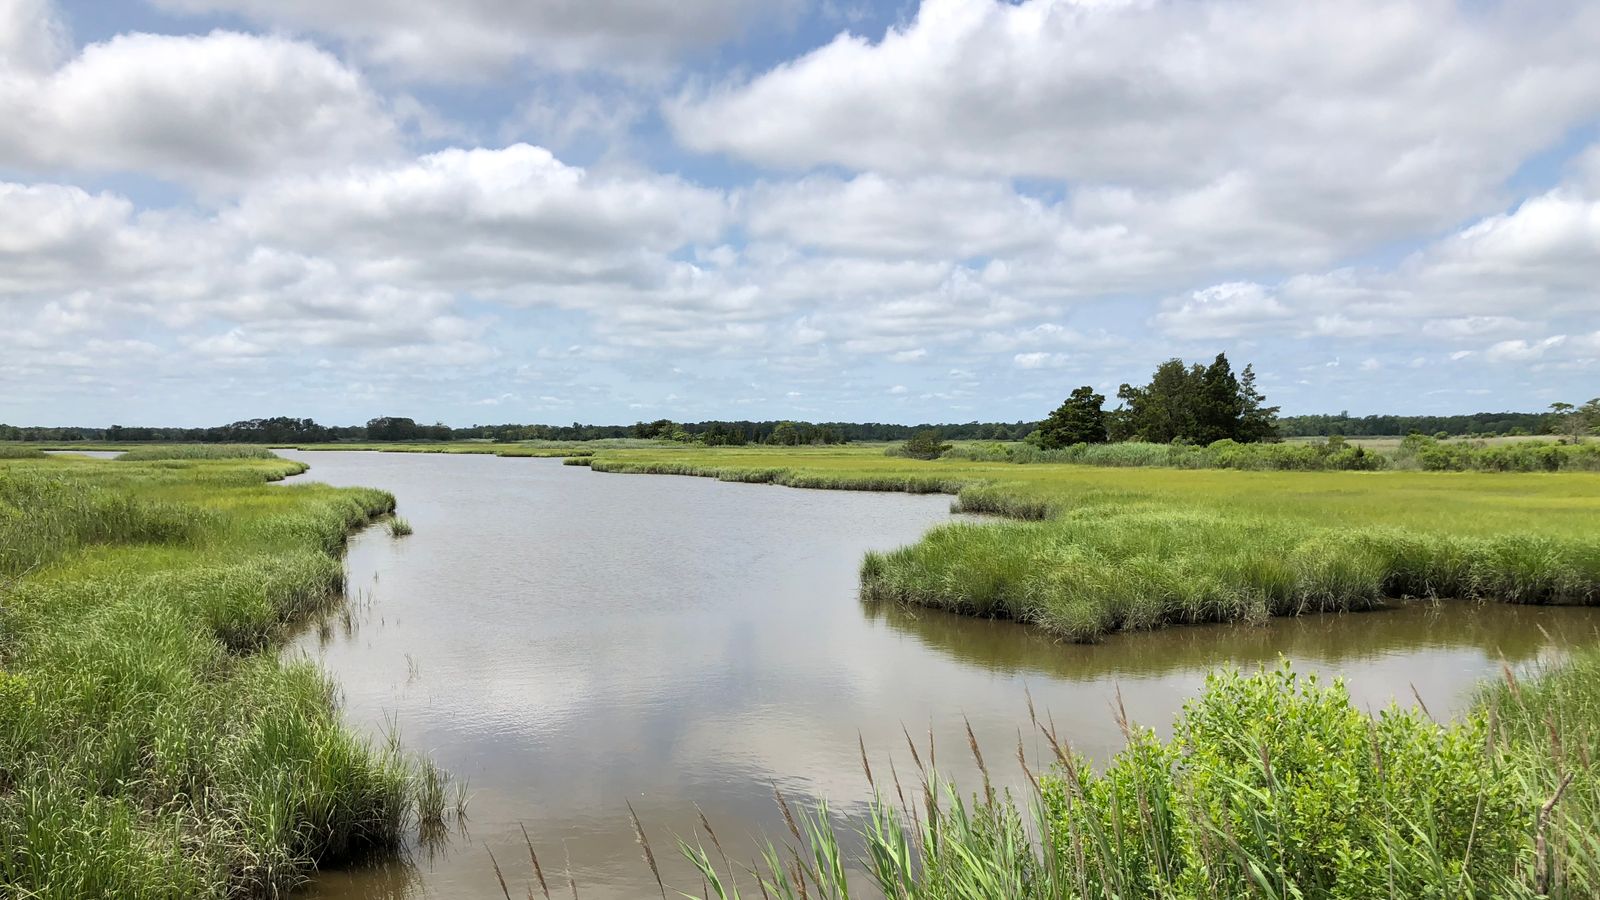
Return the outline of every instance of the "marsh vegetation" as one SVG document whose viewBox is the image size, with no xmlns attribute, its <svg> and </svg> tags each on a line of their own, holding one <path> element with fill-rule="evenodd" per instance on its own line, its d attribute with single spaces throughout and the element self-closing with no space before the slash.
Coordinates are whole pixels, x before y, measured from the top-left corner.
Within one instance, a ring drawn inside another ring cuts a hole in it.
<svg viewBox="0 0 1600 900">
<path fill-rule="evenodd" d="M 301 884 L 314 867 L 398 846 L 409 829 L 436 816 L 438 772 L 419 768 L 392 742 L 373 744 L 345 730 L 334 708 L 335 686 L 311 665 L 282 663 L 270 652 L 290 626 L 342 597 L 341 550 L 349 531 L 393 509 L 393 498 L 381 491 L 266 486 L 305 467 L 254 449 L 178 447 L 144 451 L 115 462 L 65 458 L 0 463 L 0 891 L 28 898 L 273 896 Z"/>
<path fill-rule="evenodd" d="M 1298 676 L 1285 664 L 1248 675 L 1226 668 L 1209 676 L 1199 697 L 1183 705 L 1167 741 L 1121 716 L 1126 745 L 1103 769 L 1077 754 L 1051 721 L 1032 717 L 1031 727 L 1050 747 L 1049 768 L 1031 768 L 1020 737 L 1012 761 L 1028 779 L 1021 792 L 996 791 L 980 744 L 969 734 L 968 746 L 981 772 L 982 791 L 965 794 L 934 768 L 935 748 L 905 735 L 914 771 L 876 773 L 863 744 L 861 762 L 870 794 L 866 814 L 847 838 L 826 807 L 794 810 L 778 795 L 790 831 L 782 848 L 769 844 L 763 859 L 745 867 L 731 861 L 708 823 L 678 847 L 704 878 L 706 899 L 844 897 L 869 885 L 888 898 L 1028 898 L 1301 898 L 1323 900 L 1387 897 L 1588 898 L 1600 891 L 1600 783 L 1594 753 L 1600 746 L 1600 654 L 1591 650 L 1529 684 L 1508 672 L 1462 717 L 1437 723 L 1422 709 L 1393 706 L 1374 716 L 1355 709 L 1343 684 Z M 857 858 L 840 849 L 849 841 L 863 847 Z"/>
<path fill-rule="evenodd" d="M 958 456 L 927 462 L 854 448 L 783 453 L 764 451 L 615 452 L 598 454 L 587 462 L 595 471 L 699 475 L 802 487 L 954 493 L 958 509 L 1018 521 L 946 524 L 904 549 L 868 555 L 862 566 L 864 599 L 933 606 L 974 615 L 1017 619 L 1071 640 L 1093 640 L 1108 632 L 1180 623 L 1262 620 L 1270 616 L 1363 609 L 1393 598 L 1484 600 L 1493 602 L 1591 604 L 1600 598 L 1600 479 L 1588 472 L 1557 475 L 1404 472 L 1248 472 L 1125 467 L 1023 466 Z M 1123 452 L 1152 445 L 1104 445 Z"/>
</svg>

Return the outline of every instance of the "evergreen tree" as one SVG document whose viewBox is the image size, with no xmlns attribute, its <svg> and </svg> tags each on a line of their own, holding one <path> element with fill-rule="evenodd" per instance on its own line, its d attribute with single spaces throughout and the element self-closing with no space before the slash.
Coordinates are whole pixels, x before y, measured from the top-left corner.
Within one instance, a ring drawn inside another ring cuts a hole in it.
<svg viewBox="0 0 1600 900">
<path fill-rule="evenodd" d="M 1280 406 L 1265 406 L 1265 396 L 1258 391 L 1255 384 L 1256 377 L 1251 364 L 1246 364 L 1239 382 L 1240 420 L 1236 440 L 1247 443 L 1279 440 L 1277 417 Z"/>
<path fill-rule="evenodd" d="M 1219 353 L 1200 377 L 1193 410 L 1193 431 L 1185 438 L 1195 443 L 1205 445 L 1224 439 L 1240 440 L 1240 427 L 1243 417 L 1243 404 L 1240 383 L 1233 373 L 1225 354 Z"/>
<path fill-rule="evenodd" d="M 1195 397 L 1203 371 L 1202 367 L 1187 368 L 1181 359 L 1172 358 L 1158 366 L 1149 385 L 1137 388 L 1124 383 L 1117 394 L 1123 403 L 1124 413 L 1118 425 L 1121 439 L 1168 443 L 1181 438 L 1186 440 L 1193 434 Z"/>
<path fill-rule="evenodd" d="M 1180 359 L 1171 359 L 1158 366 L 1149 384 L 1141 387 L 1123 384 L 1117 393 L 1122 405 L 1107 417 L 1108 436 L 1113 440 L 1133 440 L 1167 444 L 1176 440 L 1205 444 L 1224 439 L 1246 442 L 1277 439 L 1276 408 L 1264 406 L 1265 397 L 1256 390 L 1254 369 L 1247 365 L 1240 378 L 1235 376 L 1225 354 L 1219 354 L 1210 366 L 1188 366 Z"/>
<path fill-rule="evenodd" d="M 1092 387 L 1085 385 L 1074 390 L 1066 401 L 1051 414 L 1040 426 L 1040 446 L 1046 449 L 1055 449 L 1079 443 L 1105 443 L 1108 438 L 1106 419 L 1103 409 L 1105 397 L 1094 391 Z"/>
</svg>

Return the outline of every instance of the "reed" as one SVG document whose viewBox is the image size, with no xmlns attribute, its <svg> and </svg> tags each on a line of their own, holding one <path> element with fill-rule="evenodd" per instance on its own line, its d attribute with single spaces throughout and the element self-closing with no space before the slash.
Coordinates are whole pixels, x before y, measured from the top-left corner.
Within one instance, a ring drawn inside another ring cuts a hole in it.
<svg viewBox="0 0 1600 900">
<path fill-rule="evenodd" d="M 386 525 L 388 531 L 391 537 L 401 537 L 413 534 L 413 528 L 407 519 L 396 515 L 389 518 Z"/>
<path fill-rule="evenodd" d="M 1297 677 L 1286 664 L 1247 675 L 1228 669 L 1210 675 L 1201 695 L 1184 706 L 1167 740 L 1122 719 L 1127 745 L 1101 772 L 1092 768 L 1046 724 L 1032 723 L 1054 757 L 1048 771 L 1035 772 L 1019 742 L 1015 758 L 1030 786 L 1019 795 L 994 791 L 976 741 L 971 748 L 984 775 L 984 791 L 966 796 L 912 752 L 922 774 L 918 786 L 879 785 L 862 755 L 871 791 L 864 814 L 854 818 L 861 856 L 843 858 L 838 824 L 822 804 L 814 812 L 785 810 L 793 840 L 746 871 L 763 898 L 848 897 L 865 889 L 890 898 L 1012 898 L 1018 900 L 1251 897 L 1320 900 L 1385 897 L 1587 898 L 1600 889 L 1593 767 L 1600 653 L 1592 650 L 1529 687 L 1510 680 L 1455 722 L 1436 723 L 1421 710 L 1392 707 L 1372 716 L 1355 709 L 1342 684 Z M 702 875 L 707 900 L 739 898 L 738 874 L 720 853 L 715 859 L 699 841 L 684 840 L 679 850 Z"/>
</svg>

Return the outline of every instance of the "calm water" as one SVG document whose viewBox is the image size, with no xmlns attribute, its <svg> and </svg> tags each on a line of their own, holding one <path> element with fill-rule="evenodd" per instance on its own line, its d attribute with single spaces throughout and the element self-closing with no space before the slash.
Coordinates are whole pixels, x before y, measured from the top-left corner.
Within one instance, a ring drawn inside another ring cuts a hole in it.
<svg viewBox="0 0 1600 900">
<path fill-rule="evenodd" d="M 61 455 L 70 456 L 74 455 L 98 459 L 114 459 L 124 451 L 71 450 L 46 450 L 42 451 L 48 455 Z"/>
<path fill-rule="evenodd" d="M 856 571 L 863 551 L 906 544 L 949 516 L 947 497 L 795 490 L 691 478 L 607 475 L 549 460 L 439 455 L 280 452 L 314 466 L 304 479 L 394 491 L 416 534 L 396 541 L 375 527 L 354 538 L 348 555 L 353 620 L 311 629 L 290 651 L 317 659 L 342 686 L 349 720 L 376 735 L 397 724 L 405 743 L 469 780 L 473 794 L 467 831 L 444 850 L 374 869 L 326 873 L 307 894 L 316 898 L 500 897 L 485 847 L 495 851 L 518 897 L 530 878 L 520 825 L 526 825 L 549 876 L 568 867 L 585 899 L 657 895 L 634 841 L 626 805 L 630 802 L 646 826 L 669 881 L 698 892 L 700 882 L 675 855 L 673 835 L 693 835 L 698 804 L 729 849 L 749 859 L 760 836 L 785 833 L 771 796 L 774 784 L 796 799 L 826 797 L 847 815 L 865 790 L 857 743 L 859 733 L 876 766 L 911 768 L 901 725 L 925 742 L 932 727 L 942 769 L 971 778 L 962 718 L 969 719 L 997 775 L 1020 782 L 1014 758 L 1029 691 L 1080 751 L 1103 760 L 1121 745 L 1110 707 L 1119 688 L 1131 718 L 1163 728 L 1216 664 L 1271 662 L 1284 653 L 1307 669 L 1343 673 L 1362 706 L 1411 701 L 1413 688 L 1438 717 L 1462 708 L 1475 681 L 1497 673 L 1501 658 L 1528 665 L 1594 635 L 1600 616 L 1591 610 L 1484 607 L 1419 608 L 1278 622 L 1265 628 L 1198 627 L 1119 637 L 1095 646 L 1058 645 L 1014 624 L 860 605 Z M 1024 734 L 1026 751 L 1038 758 L 1039 742 Z"/>
</svg>

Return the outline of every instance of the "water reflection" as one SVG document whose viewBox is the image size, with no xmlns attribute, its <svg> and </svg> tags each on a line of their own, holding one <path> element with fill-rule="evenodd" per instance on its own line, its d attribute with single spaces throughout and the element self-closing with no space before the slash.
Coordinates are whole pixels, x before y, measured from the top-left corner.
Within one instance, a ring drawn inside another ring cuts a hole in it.
<svg viewBox="0 0 1600 900">
<path fill-rule="evenodd" d="M 1487 603 L 1416 603 L 1398 603 L 1382 610 L 1274 620 L 1263 626 L 1207 625 L 1112 636 L 1097 645 L 1065 645 L 1042 634 L 1005 621 L 979 620 L 938 611 L 883 604 L 862 604 L 865 616 L 919 640 L 962 664 L 1008 673 L 1025 673 L 1079 681 L 1116 677 L 1139 677 L 1232 664 L 1246 668 L 1273 664 L 1280 656 L 1316 661 L 1333 670 L 1350 663 L 1409 656 L 1433 650 L 1472 650 L 1487 659 L 1502 659 L 1513 665 L 1530 663 L 1566 648 L 1597 640 L 1595 614 L 1583 609 L 1529 607 Z"/>
<path fill-rule="evenodd" d="M 1109 707 L 1119 693 L 1134 720 L 1163 727 L 1215 664 L 1268 662 L 1285 652 L 1301 666 L 1346 674 L 1360 704 L 1408 700 L 1412 683 L 1438 716 L 1460 708 L 1475 681 L 1497 671 L 1500 657 L 1526 662 L 1594 633 L 1595 611 L 1448 607 L 1277 622 L 1266 628 L 1190 628 L 1114 638 L 1095 646 L 1061 645 L 1011 624 L 861 605 L 855 598 L 861 553 L 908 543 L 950 515 L 945 497 L 810 491 L 686 478 L 603 475 L 550 460 L 406 454 L 284 453 L 314 466 L 305 479 L 393 490 L 416 534 L 397 540 L 374 528 L 352 540 L 347 565 L 354 603 L 304 635 L 290 651 L 319 661 L 342 686 L 348 720 L 375 736 L 397 726 L 405 743 L 471 782 L 470 833 L 439 855 L 322 876 L 307 893 L 314 898 L 500 897 L 487 849 L 501 861 L 516 897 L 532 878 L 522 828 L 525 824 L 554 890 L 570 874 L 584 898 L 655 896 L 655 883 L 639 857 L 626 805 L 639 811 L 669 884 L 699 890 L 699 879 L 673 852 L 675 836 L 695 833 L 702 809 L 733 856 L 748 860 L 785 829 L 771 797 L 775 786 L 799 801 L 826 796 L 847 816 L 864 793 L 858 739 L 880 766 L 911 770 L 904 731 L 937 742 L 940 767 L 963 779 L 975 774 L 965 748 L 966 720 L 993 760 L 1011 758 L 1019 741 L 1035 759 L 1044 750 L 1026 729 L 1028 692 L 1082 752 L 1103 761 L 1122 743 Z M 995 764 L 996 780 L 1020 787 L 1015 764 Z"/>
</svg>

